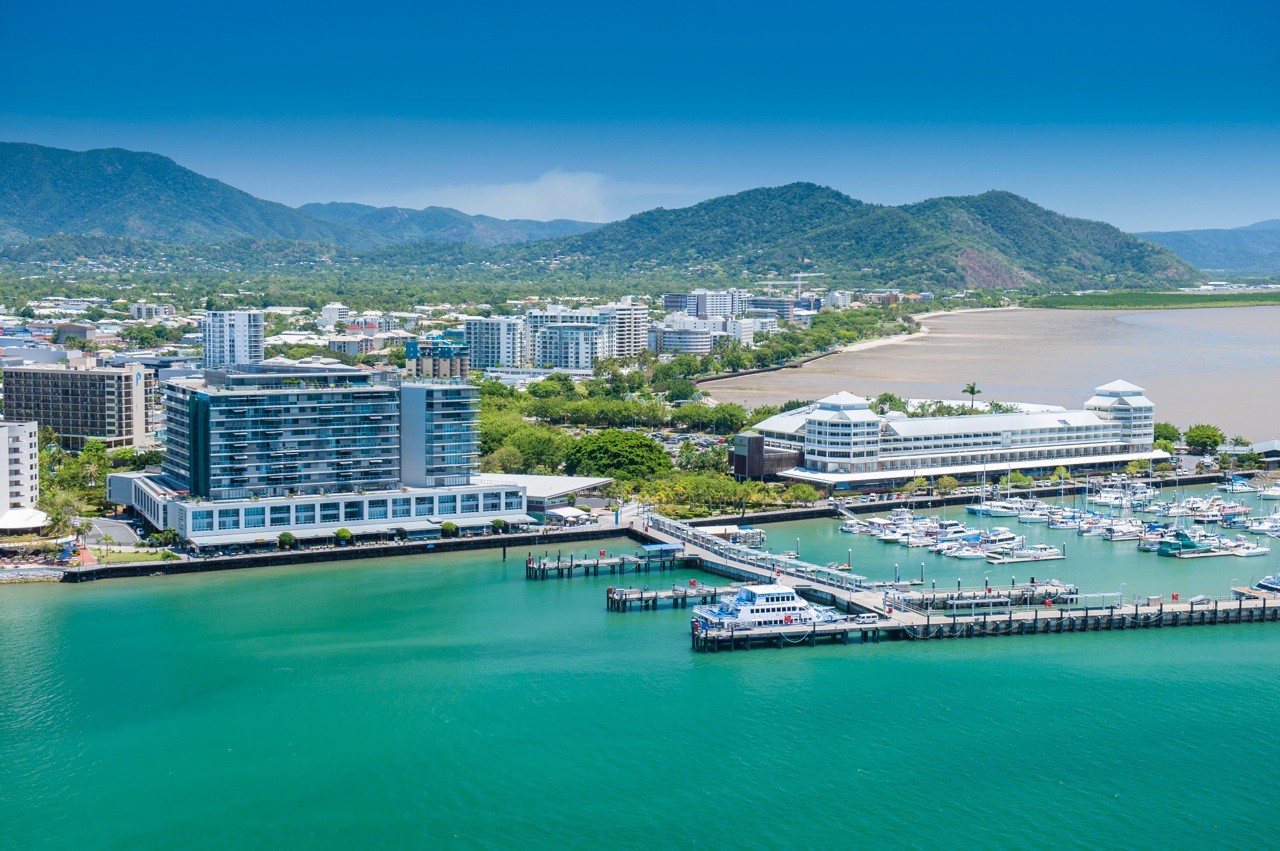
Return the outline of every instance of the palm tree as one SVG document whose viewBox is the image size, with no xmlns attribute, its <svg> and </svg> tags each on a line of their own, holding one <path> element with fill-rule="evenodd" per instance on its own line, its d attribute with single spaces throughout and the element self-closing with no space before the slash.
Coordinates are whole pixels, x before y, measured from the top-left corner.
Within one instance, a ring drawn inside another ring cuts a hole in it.
<svg viewBox="0 0 1280 851">
<path fill-rule="evenodd" d="M 973 409 L 976 396 L 982 393 L 981 391 L 974 382 L 968 382 L 962 390 L 963 394 L 970 395 L 971 399 L 970 407 Z"/>
</svg>

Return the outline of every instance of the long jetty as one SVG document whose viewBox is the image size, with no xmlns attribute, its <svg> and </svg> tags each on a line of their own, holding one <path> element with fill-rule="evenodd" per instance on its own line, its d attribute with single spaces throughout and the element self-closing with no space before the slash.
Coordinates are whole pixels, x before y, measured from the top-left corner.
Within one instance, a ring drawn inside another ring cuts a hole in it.
<svg viewBox="0 0 1280 851">
<path fill-rule="evenodd" d="M 697 556 L 702 571 L 741 581 L 788 584 L 805 597 L 833 605 L 847 613 L 876 613 L 877 624 L 858 624 L 849 619 L 812 625 L 754 627 L 749 629 L 701 628 L 692 633 L 692 648 L 699 652 L 826 643 L 879 643 L 882 639 L 920 641 L 942 639 L 1159 629 L 1169 627 L 1280 622 L 1280 596 L 1239 588 L 1233 590 L 1234 600 L 1198 598 L 1171 603 L 1152 596 L 1146 604 L 1124 604 L 1115 594 L 1081 595 L 1071 586 L 1054 585 L 1026 586 L 993 594 L 994 589 L 917 593 L 918 598 L 863 587 L 864 577 L 778 556 L 765 555 L 719 539 L 693 527 L 655 514 L 650 516 L 644 532 L 659 541 L 684 542 L 687 555 Z"/>
</svg>

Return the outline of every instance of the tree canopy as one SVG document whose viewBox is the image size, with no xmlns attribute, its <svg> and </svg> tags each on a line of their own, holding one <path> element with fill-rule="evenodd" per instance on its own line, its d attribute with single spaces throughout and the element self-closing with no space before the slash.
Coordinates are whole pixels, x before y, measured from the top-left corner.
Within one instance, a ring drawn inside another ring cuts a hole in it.
<svg viewBox="0 0 1280 851">
<path fill-rule="evenodd" d="M 1184 441 L 1188 447 L 1206 453 L 1213 452 L 1226 441 L 1224 433 L 1219 427 L 1208 424 L 1197 424 L 1190 427 L 1183 436 Z"/>
<path fill-rule="evenodd" d="M 585 437 L 573 444 L 565 459 L 565 472 L 570 475 L 607 476 L 616 478 L 643 479 L 660 475 L 673 469 L 671 460 L 660 444 L 645 435 L 630 431 L 606 430 Z"/>
</svg>

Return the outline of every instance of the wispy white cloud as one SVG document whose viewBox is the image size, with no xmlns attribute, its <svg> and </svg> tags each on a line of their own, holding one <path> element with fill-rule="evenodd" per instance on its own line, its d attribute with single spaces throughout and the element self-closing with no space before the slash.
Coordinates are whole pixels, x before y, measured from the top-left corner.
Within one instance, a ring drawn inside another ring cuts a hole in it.
<svg viewBox="0 0 1280 851">
<path fill-rule="evenodd" d="M 435 206 L 451 207 L 473 215 L 483 214 L 500 218 L 547 220 L 560 218 L 599 222 L 612 221 L 655 206 L 682 206 L 702 200 L 712 194 L 697 187 L 616 181 L 601 173 L 554 169 L 530 181 L 493 184 L 455 184 L 363 198 L 362 202 L 382 206 L 396 206 L 412 208 Z"/>
</svg>

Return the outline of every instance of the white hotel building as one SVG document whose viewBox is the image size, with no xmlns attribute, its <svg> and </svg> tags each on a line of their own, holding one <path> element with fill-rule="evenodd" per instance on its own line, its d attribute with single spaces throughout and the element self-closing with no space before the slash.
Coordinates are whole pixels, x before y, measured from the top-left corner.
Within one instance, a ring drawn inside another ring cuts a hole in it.
<svg viewBox="0 0 1280 851">
<path fill-rule="evenodd" d="M 800 452 L 801 463 L 782 476 L 830 487 L 917 476 L 968 475 L 983 471 L 1022 470 L 1078 465 L 1105 466 L 1167 457 L 1153 447 L 1154 407 L 1141 388 L 1120 380 L 1097 388 L 1082 410 L 1042 409 L 1027 412 L 923 418 L 912 418 L 898 412 L 880 413 L 872 409 L 869 399 L 843 392 L 764 420 L 753 427 L 769 449 Z"/>
</svg>

